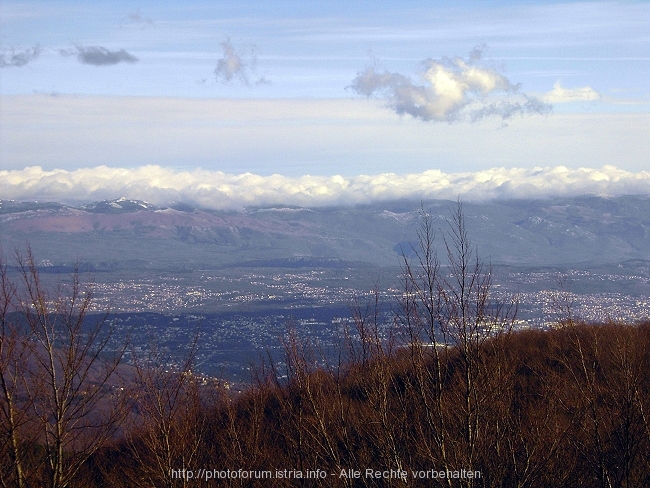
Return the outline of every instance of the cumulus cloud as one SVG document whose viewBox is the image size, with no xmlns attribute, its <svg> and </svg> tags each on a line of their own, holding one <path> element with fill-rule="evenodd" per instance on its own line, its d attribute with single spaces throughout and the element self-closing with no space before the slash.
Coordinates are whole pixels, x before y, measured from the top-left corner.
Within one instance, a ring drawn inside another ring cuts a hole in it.
<svg viewBox="0 0 650 488">
<path fill-rule="evenodd" d="M 0 68 L 5 67 L 21 67 L 34 60 L 40 55 L 41 51 L 40 45 L 36 45 L 36 46 L 17 51 L 13 48 L 2 50 L 5 52 L 0 52 Z"/>
<path fill-rule="evenodd" d="M 461 120 L 476 121 L 486 117 L 495 116 L 507 120 L 515 115 L 548 113 L 551 109 L 550 105 L 534 97 L 520 92 L 519 85 L 512 84 L 509 79 L 494 69 L 482 63 L 482 48 L 475 48 L 466 60 L 460 58 L 436 60 L 430 59 L 423 62 L 423 70 L 419 75 L 422 83 L 416 83 L 409 77 L 403 74 L 377 70 L 376 66 L 366 67 L 353 81 L 350 88 L 357 93 L 369 97 L 378 97 L 386 100 L 388 106 L 401 115 L 407 114 L 425 121 L 444 121 L 451 122 Z"/>
<path fill-rule="evenodd" d="M 124 49 L 113 51 L 101 46 L 77 46 L 73 49 L 60 51 L 60 55 L 67 56 L 76 55 L 77 59 L 82 63 L 97 66 L 115 65 L 121 62 L 134 63 L 139 59 L 125 50 Z"/>
<path fill-rule="evenodd" d="M 282 205 L 317 206 L 340 204 L 349 205 L 396 199 L 427 199 L 432 198 L 455 199 L 459 196 L 466 201 L 475 201 L 504 198 L 527 198 L 589 194 L 610 195 L 633 194 L 650 194 L 650 172 L 633 173 L 610 166 L 572 169 L 562 166 L 527 169 L 519 168 L 495 168 L 477 172 L 445 173 L 439 170 L 431 170 L 420 173 L 399 175 L 391 173 L 350 177 L 334 176 L 312 176 L 288 177 L 280 175 L 262 176 L 249 173 L 235 174 L 199 169 L 191 171 L 176 171 L 158 166 L 146 166 L 130 169 L 100 166 L 71 171 L 61 170 L 46 171 L 39 167 L 31 167 L 20 170 L 0 171 L 0 198 L 22 200 L 89 201 L 124 197 L 143 200 L 162 205 L 175 201 L 215 209 L 233 209 L 251 206 Z"/>
<path fill-rule="evenodd" d="M 224 83 L 230 83 L 234 80 L 238 80 L 245 85 L 250 85 L 249 77 L 253 75 L 256 70 L 257 60 L 254 47 L 250 55 L 246 60 L 236 52 L 230 40 L 228 39 L 221 43 L 223 51 L 223 57 L 217 61 L 217 65 L 214 71 L 216 81 L 220 81 Z M 268 84 L 271 82 L 262 75 L 254 84 Z"/>
<path fill-rule="evenodd" d="M 543 101 L 550 103 L 562 103 L 578 101 L 590 101 L 599 100 L 602 96 L 595 90 L 588 86 L 577 88 L 566 88 L 561 85 L 560 81 L 557 81 L 554 85 L 552 90 L 547 93 L 543 96 Z"/>
</svg>

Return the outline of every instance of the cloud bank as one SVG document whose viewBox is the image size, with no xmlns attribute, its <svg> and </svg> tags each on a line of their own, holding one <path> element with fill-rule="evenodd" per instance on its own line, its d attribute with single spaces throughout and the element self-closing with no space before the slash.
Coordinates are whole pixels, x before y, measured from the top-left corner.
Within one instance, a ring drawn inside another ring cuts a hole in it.
<svg viewBox="0 0 650 488">
<path fill-rule="evenodd" d="M 591 194 L 605 195 L 650 194 L 650 172 L 643 171 L 636 173 L 625 171 L 612 166 L 572 169 L 562 166 L 527 169 L 519 168 L 495 168 L 477 172 L 447 173 L 437 170 L 401 175 L 390 173 L 345 178 L 341 176 L 311 176 L 289 177 L 280 175 L 262 176 L 250 173 L 234 174 L 198 169 L 191 171 L 176 171 L 158 166 L 146 166 L 130 169 L 99 166 L 71 171 L 61 170 L 46 171 L 39 167 L 31 167 L 20 170 L 0 171 L 0 199 L 76 202 L 84 202 L 123 197 L 144 200 L 161 205 L 178 202 L 214 209 L 240 209 L 248 206 L 291 205 L 305 206 L 350 205 L 397 199 L 455 199 L 460 196 L 464 201 L 475 201 L 511 198 L 537 198 Z"/>
<path fill-rule="evenodd" d="M 60 55 L 65 56 L 76 55 L 77 59 L 83 64 L 87 64 L 97 66 L 103 66 L 114 65 L 122 62 L 133 63 L 137 62 L 138 58 L 129 53 L 124 49 L 113 51 L 101 46 L 76 46 L 75 49 L 67 50 L 61 50 Z"/>
<path fill-rule="evenodd" d="M 543 101 L 519 91 L 519 86 L 512 83 L 503 75 L 481 63 L 482 55 L 481 49 L 477 48 L 472 51 L 467 61 L 460 58 L 435 60 L 429 59 L 423 62 L 424 71 L 419 74 L 423 84 L 414 83 L 409 77 L 399 73 L 379 72 L 374 66 L 368 67 L 355 78 L 350 87 L 355 93 L 369 97 L 378 97 L 385 100 L 390 108 L 400 115 L 408 114 L 423 121 L 442 121 L 451 122 L 463 120 L 475 121 L 494 116 L 507 119 L 516 115 L 549 113 L 552 107 Z"/>
</svg>

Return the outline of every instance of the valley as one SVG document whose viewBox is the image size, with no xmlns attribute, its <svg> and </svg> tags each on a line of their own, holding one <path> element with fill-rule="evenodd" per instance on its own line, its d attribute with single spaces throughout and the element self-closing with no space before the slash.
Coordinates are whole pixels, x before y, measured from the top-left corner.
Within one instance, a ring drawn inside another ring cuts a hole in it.
<svg viewBox="0 0 650 488">
<path fill-rule="evenodd" d="M 402 294 L 401 267 L 404 257 L 415 260 L 419 215 L 426 208 L 438 228 L 436 246 L 442 273 L 449 273 L 443 238 L 452 201 L 395 202 L 350 208 L 262 208 L 220 212 L 177 205 L 161 208 L 139 201 L 121 199 L 73 206 L 53 203 L 0 202 L 0 240 L 11 274 L 19 273 L 11 263 L 12 249 L 23 253 L 30 245 L 44 284 L 51 288 L 67 280 L 76 268 L 83 283 L 93 286 L 93 315 L 110 311 L 109 321 L 116 329 L 115 348 L 129 336 L 134 353 L 145 354 L 153 348 L 163 351 L 171 365 L 182 358 L 192 341 L 196 340 L 196 370 L 202 374 L 223 377 L 235 382 L 250 381 L 250 367 L 269 353 L 281 364 L 282 344 L 289 328 L 320 351 L 333 350 L 352 329 L 352 307 L 372 304 L 376 292 L 381 308 L 381 327 L 386 339 L 395 333 L 392 321 Z M 553 201 L 514 201 L 464 205 L 469 233 L 483 260 L 492 265 L 492 300 L 507 302 L 514 296 L 519 298 L 516 328 L 547 328 L 568 315 L 591 322 L 646 320 L 650 315 L 650 199 L 644 197 L 584 198 Z"/>
</svg>

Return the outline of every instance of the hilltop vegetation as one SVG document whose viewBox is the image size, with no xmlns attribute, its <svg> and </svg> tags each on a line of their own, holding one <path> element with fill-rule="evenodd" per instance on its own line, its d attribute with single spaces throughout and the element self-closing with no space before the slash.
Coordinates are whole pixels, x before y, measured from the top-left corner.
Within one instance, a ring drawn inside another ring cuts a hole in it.
<svg viewBox="0 0 650 488">
<path fill-rule="evenodd" d="M 312 364 L 309 351 L 296 344 L 290 344 L 288 379 L 278 382 L 274 370 L 261 370 L 256 387 L 235 396 L 224 393 L 207 401 L 186 381 L 186 390 L 169 405 L 169 410 L 130 432 L 128 441 L 117 442 L 96 454 L 92 476 L 98 486 L 183 486 L 183 479 L 170 477 L 171 469 L 190 468 L 198 479 L 200 467 L 207 470 L 282 471 L 326 471 L 326 480 L 273 479 L 272 486 L 405 486 L 399 479 L 376 479 L 365 476 L 365 469 L 406 471 L 407 486 L 602 487 L 646 486 L 650 480 L 650 427 L 646 413 L 650 404 L 649 359 L 650 323 L 639 326 L 568 324 L 558 330 L 517 332 L 484 342 L 475 352 L 469 386 L 465 358 L 458 348 L 444 349 L 436 359 L 433 350 L 419 346 L 398 350 L 372 349 L 366 357 L 356 355 L 341 368 L 319 369 Z M 412 472 L 433 470 L 455 472 L 470 470 L 481 472 L 480 478 L 416 480 Z M 269 486 L 269 480 L 212 479 L 208 484 L 205 479 L 189 481 L 197 486 Z M 339 475 L 349 469 L 360 470 L 363 476 L 353 481 Z"/>
<path fill-rule="evenodd" d="M 121 367 L 128 343 L 108 360 L 102 355 L 113 333 L 104 321 L 87 330 L 83 320 L 92 300 L 92 289 L 82 289 L 74 275 L 71 282 L 52 292 L 43 289 L 32 254 L 16 257 L 21 279 L 15 284 L 1 265 L 0 321 L 2 326 L 0 348 L 0 481 L 3 486 L 296 486 L 416 486 L 611 487 L 646 486 L 650 480 L 650 323 L 589 325 L 574 320 L 570 303 L 557 294 L 558 326 L 546 331 L 514 330 L 518 296 L 494 298 L 491 267 L 482 261 L 469 237 L 462 206 L 457 206 L 440 237 L 433 216 L 421 210 L 413 251 L 402 255 L 402 295 L 394 305 L 394 323 L 388 334 L 379 320 L 380 302 L 351 304 L 352 320 L 336 355 L 322 355 L 317 344 L 304 343 L 289 329 L 282 362 L 269 358 L 254 370 L 251 386 L 237 393 L 221 381 L 196 375 L 191 367 L 196 344 L 189 344 L 185 361 L 173 364 L 155 347 L 144 358 L 134 353 L 129 368 Z M 437 249 L 443 247 L 448 268 L 442 274 Z"/>
</svg>

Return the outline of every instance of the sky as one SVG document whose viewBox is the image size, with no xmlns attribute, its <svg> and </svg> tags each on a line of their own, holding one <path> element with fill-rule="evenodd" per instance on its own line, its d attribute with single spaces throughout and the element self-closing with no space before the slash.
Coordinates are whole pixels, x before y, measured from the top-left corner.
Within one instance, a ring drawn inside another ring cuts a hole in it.
<svg viewBox="0 0 650 488">
<path fill-rule="evenodd" d="M 462 198 L 468 200 L 582 194 L 650 194 L 650 2 L 439 1 L 241 1 L 1 1 L 0 6 L 0 199 L 80 201 L 128 197 L 161 204 L 179 200 L 213 208 L 239 208 L 251 205 L 325 205 L 402 198 Z"/>
</svg>

